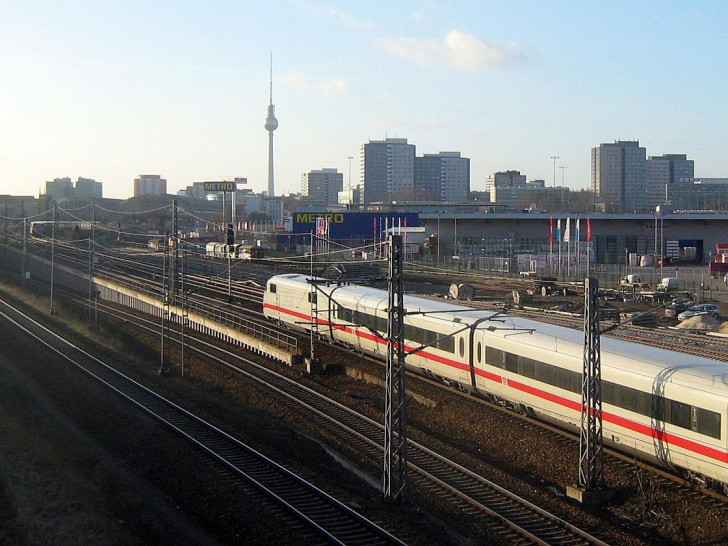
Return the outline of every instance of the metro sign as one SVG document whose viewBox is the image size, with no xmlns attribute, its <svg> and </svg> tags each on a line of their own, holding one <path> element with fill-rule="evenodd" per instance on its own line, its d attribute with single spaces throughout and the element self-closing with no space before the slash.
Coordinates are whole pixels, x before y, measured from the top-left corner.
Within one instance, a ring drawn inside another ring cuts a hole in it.
<svg viewBox="0 0 728 546">
<path fill-rule="evenodd" d="M 231 192 L 235 191 L 236 187 L 236 182 L 204 182 L 204 191 L 209 192 Z"/>
</svg>

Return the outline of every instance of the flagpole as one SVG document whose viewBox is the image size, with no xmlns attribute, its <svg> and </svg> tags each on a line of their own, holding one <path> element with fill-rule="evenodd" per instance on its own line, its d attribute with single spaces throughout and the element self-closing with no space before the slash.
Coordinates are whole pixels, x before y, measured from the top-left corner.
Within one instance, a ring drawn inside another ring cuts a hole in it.
<svg viewBox="0 0 728 546">
<path fill-rule="evenodd" d="M 576 268 L 578 277 L 583 275 L 581 275 L 582 269 L 581 271 L 580 257 L 581 259 L 580 252 L 580 218 L 576 217 L 576 227 L 575 231 L 576 235 Z"/>
<path fill-rule="evenodd" d="M 551 275 L 553 275 L 553 220 L 552 216 L 549 220 L 549 270 Z"/>
<path fill-rule="evenodd" d="M 557 232 L 558 254 L 558 260 L 557 275 L 560 280 L 561 276 L 562 262 L 561 256 L 562 246 L 561 241 L 562 243 L 561 226 L 561 220 L 560 217 L 557 221 Z"/>
<path fill-rule="evenodd" d="M 571 220 L 567 216 L 566 220 L 565 241 L 567 244 L 567 263 L 566 265 L 567 277 L 569 277 L 571 273 L 570 270 L 570 257 L 571 241 L 570 226 Z"/>
</svg>

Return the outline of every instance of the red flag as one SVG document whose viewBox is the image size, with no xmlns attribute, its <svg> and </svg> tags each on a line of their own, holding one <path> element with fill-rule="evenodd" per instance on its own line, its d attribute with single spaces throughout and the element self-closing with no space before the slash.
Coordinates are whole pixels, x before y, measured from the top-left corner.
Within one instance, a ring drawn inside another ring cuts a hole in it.
<svg viewBox="0 0 728 546">
<path fill-rule="evenodd" d="M 325 227 L 326 227 L 324 218 L 319 217 L 317 218 L 316 219 L 316 234 L 319 235 L 324 235 L 326 231 Z"/>
<path fill-rule="evenodd" d="M 587 229 L 586 240 L 587 242 L 591 241 L 592 235 L 592 233 L 591 222 L 589 218 L 587 218 Z"/>
<path fill-rule="evenodd" d="M 549 230 L 550 230 L 548 242 L 551 243 L 554 241 L 554 236 L 553 217 L 549 218 Z"/>
</svg>

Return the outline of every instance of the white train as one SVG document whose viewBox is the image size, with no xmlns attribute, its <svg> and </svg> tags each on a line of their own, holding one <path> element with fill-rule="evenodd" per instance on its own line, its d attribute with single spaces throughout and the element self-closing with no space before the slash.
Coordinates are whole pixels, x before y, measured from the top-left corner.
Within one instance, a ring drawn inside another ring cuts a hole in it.
<svg viewBox="0 0 728 546">
<path fill-rule="evenodd" d="M 579 429 L 584 338 L 583 332 L 536 321 L 405 295 L 405 334 L 408 369 L 439 379 L 464 390 L 471 391 L 568 428 Z M 728 430 L 728 363 L 604 337 L 601 341 L 601 357 L 603 404 L 603 436 L 605 443 L 669 467 L 682 469 L 691 477 L 728 491 Z M 264 313 L 269 319 L 308 331 L 315 320 L 320 334 L 382 359 L 386 357 L 387 291 L 359 286 L 339 286 L 320 279 L 314 291 L 306 275 L 276 275 L 268 281 L 264 298 Z"/>
</svg>

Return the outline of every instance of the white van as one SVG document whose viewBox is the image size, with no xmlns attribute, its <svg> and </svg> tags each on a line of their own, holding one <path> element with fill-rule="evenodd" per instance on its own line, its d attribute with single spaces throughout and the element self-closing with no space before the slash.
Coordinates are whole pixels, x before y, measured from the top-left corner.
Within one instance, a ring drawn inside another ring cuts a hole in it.
<svg viewBox="0 0 728 546">
<path fill-rule="evenodd" d="M 659 291 L 674 291 L 679 289 L 678 277 L 667 277 L 661 279 L 658 284 L 657 289 Z"/>
</svg>

